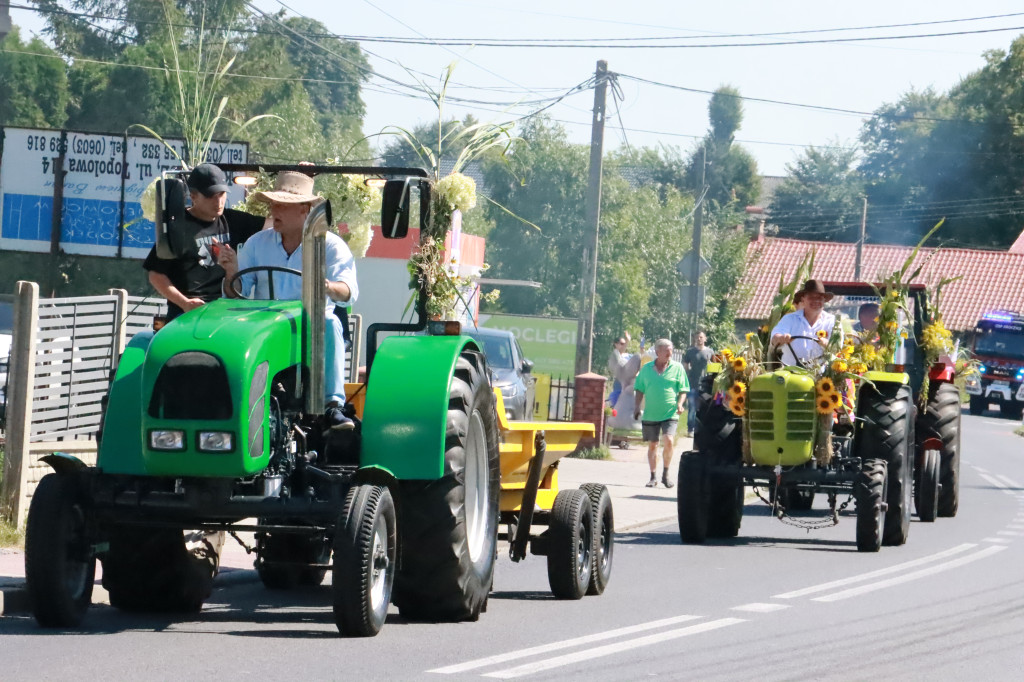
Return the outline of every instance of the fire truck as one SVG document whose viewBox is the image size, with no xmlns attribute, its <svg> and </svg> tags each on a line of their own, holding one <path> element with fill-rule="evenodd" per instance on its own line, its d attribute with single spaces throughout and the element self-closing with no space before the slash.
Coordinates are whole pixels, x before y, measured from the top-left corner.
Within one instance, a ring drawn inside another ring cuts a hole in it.
<svg viewBox="0 0 1024 682">
<path fill-rule="evenodd" d="M 1006 311 L 992 311 L 984 314 L 976 325 L 973 347 L 974 357 L 981 365 L 977 374 L 969 377 L 964 388 L 970 396 L 970 414 L 981 415 L 992 403 L 997 403 L 1002 416 L 1020 420 L 1024 411 L 1024 316 L 1016 312 Z"/>
</svg>

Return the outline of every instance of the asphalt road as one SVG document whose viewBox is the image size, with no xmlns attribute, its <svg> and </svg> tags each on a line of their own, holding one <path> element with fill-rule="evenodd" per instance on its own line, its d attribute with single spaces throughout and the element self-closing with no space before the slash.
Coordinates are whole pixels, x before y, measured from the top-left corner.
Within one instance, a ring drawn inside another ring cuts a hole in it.
<svg viewBox="0 0 1024 682">
<path fill-rule="evenodd" d="M 339 639 L 331 614 L 329 587 L 284 593 L 266 591 L 256 582 L 242 582 L 216 590 L 210 603 L 195 619 L 175 620 L 127 614 L 102 606 L 91 609 L 83 631 L 62 633 L 39 630 L 29 617 L 0 619 L 0 680 L 184 679 L 414 679 L 449 680 L 497 678 L 634 680 L 643 677 L 703 680 L 764 679 L 1019 679 L 1024 657 L 1024 449 L 1011 421 L 964 415 L 961 507 L 957 517 L 929 524 L 913 521 L 908 544 L 869 555 L 855 552 L 853 515 L 844 515 L 837 527 L 809 532 L 773 520 L 762 503 L 748 502 L 739 538 L 696 546 L 681 546 L 674 524 L 618 536 L 612 581 L 604 596 L 559 603 L 549 596 L 544 558 L 534 556 L 515 566 L 502 557 L 488 611 L 477 623 L 437 624 L 406 623 L 394 612 L 379 637 L 360 640 Z"/>
</svg>

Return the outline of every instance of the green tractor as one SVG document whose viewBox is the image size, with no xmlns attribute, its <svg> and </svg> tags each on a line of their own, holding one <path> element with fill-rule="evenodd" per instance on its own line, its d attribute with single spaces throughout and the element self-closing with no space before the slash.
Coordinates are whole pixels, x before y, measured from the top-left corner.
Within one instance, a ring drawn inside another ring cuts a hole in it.
<svg viewBox="0 0 1024 682">
<path fill-rule="evenodd" d="M 496 559 L 500 488 L 498 429 L 485 358 L 476 343 L 449 324 L 428 322 L 421 289 L 416 323 L 373 325 L 368 329 L 368 383 L 347 385 L 349 411 L 359 424 L 353 431 L 330 431 L 323 419 L 324 276 L 303 277 L 303 301 L 219 299 L 177 318 L 157 332 L 138 333 L 126 348 L 111 383 L 94 467 L 61 452 L 43 458 L 55 470 L 41 480 L 30 505 L 26 542 L 26 582 L 36 620 L 46 627 L 76 627 L 90 605 L 97 559 L 103 563 L 102 581 L 113 607 L 131 611 L 198 611 L 209 594 L 218 565 L 217 548 L 210 538 L 226 531 L 253 531 L 258 575 L 268 589 L 319 584 L 331 570 L 334 619 L 343 636 L 373 636 L 382 628 L 392 596 L 404 618 L 434 621 L 476 620 L 486 607 Z M 429 230 L 430 185 L 421 169 L 223 165 L 228 172 L 282 171 L 359 174 L 386 179 L 382 213 L 385 238 L 405 237 L 411 213 Z M 329 201 L 311 210 L 303 232 L 303 272 L 324 273 L 324 234 L 332 221 Z M 167 178 L 162 184 L 156 248 L 163 248 L 184 206 L 184 184 Z M 387 337 L 377 346 L 381 331 L 406 333 Z"/>
<path fill-rule="evenodd" d="M 816 457 L 814 444 L 820 442 L 822 423 L 817 412 L 814 373 L 784 368 L 754 376 L 747 389 L 745 417 L 736 416 L 713 391 L 713 373 L 702 384 L 693 451 L 683 453 L 679 460 L 677 506 L 680 537 L 684 543 L 702 543 L 708 538 L 730 538 L 738 535 L 742 519 L 746 486 L 753 486 L 779 519 L 809 529 L 834 525 L 845 508 L 853 501 L 856 511 L 856 546 L 859 551 L 875 552 L 883 545 L 902 545 L 908 538 L 913 504 L 921 521 L 934 521 L 937 516 L 954 516 L 958 507 L 960 402 L 951 360 L 926 367 L 920 345 L 927 291 L 920 285 L 910 285 L 914 332 L 903 364 L 868 372 L 858 384 L 853 417 L 834 419 L 830 432 L 831 458 Z M 827 290 L 847 300 L 870 300 L 875 292 L 868 284 L 827 283 Z M 830 513 L 827 517 L 805 517 L 818 493 L 826 495 Z M 919 400 L 925 375 L 928 379 L 926 400 Z M 745 428 L 748 454 L 743 457 Z"/>
</svg>

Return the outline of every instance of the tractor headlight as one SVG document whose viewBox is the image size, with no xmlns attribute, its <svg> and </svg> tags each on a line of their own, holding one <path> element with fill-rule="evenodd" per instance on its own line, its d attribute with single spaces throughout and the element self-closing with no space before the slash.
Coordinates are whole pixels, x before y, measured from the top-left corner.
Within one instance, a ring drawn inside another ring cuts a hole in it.
<svg viewBox="0 0 1024 682">
<path fill-rule="evenodd" d="M 233 450 L 233 433 L 229 432 L 200 432 L 198 436 L 198 450 L 205 452 L 229 452 Z"/>
<path fill-rule="evenodd" d="M 180 430 L 153 430 L 149 432 L 149 440 L 150 448 L 154 450 L 169 451 L 181 451 L 185 449 L 185 432 Z"/>
</svg>

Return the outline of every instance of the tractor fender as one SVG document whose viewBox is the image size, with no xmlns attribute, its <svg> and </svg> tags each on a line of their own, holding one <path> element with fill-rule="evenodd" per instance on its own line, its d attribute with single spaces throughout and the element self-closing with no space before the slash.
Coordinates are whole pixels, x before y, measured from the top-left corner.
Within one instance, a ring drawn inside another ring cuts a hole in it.
<svg viewBox="0 0 1024 682">
<path fill-rule="evenodd" d="M 377 467 L 392 473 L 399 481 L 415 480 L 426 481 L 439 479 L 444 472 L 445 439 L 449 405 L 449 390 L 457 359 L 466 346 L 476 347 L 468 336 L 392 336 L 385 339 L 376 353 L 367 384 L 362 427 L 362 444 L 360 461 L 362 468 Z"/>
<path fill-rule="evenodd" d="M 132 474 L 141 475 L 146 473 L 141 449 L 142 443 L 142 414 L 144 402 L 142 396 L 142 369 L 148 349 L 156 332 L 146 330 L 135 335 L 127 345 L 120 361 L 108 394 L 107 406 L 103 416 L 102 425 L 103 438 L 99 443 L 97 455 L 97 466 L 108 473 Z"/>
<path fill-rule="evenodd" d="M 955 370 L 954 364 L 940 362 L 932 365 L 929 371 L 929 380 L 933 382 L 951 382 L 954 380 Z"/>
<path fill-rule="evenodd" d="M 51 454 L 39 458 L 41 461 L 47 464 L 57 473 L 62 475 L 67 474 L 71 474 L 88 468 L 88 465 L 80 459 L 72 455 L 61 452 L 55 452 Z"/>
</svg>

